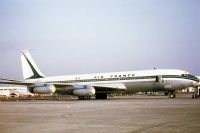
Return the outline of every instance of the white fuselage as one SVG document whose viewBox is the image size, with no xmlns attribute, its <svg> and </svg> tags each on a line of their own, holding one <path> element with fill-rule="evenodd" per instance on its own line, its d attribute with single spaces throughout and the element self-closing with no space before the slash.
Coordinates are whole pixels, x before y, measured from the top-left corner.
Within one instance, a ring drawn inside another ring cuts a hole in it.
<svg viewBox="0 0 200 133">
<path fill-rule="evenodd" d="M 86 85 L 117 84 L 123 84 L 126 88 L 127 91 L 137 92 L 146 91 L 152 91 L 175 90 L 182 89 L 193 86 L 196 83 L 200 81 L 198 80 L 199 79 L 185 71 L 180 70 L 168 69 L 156 69 L 154 70 L 132 71 L 123 72 L 103 73 L 90 74 L 76 75 L 62 76 L 50 77 L 26 80 L 26 82 L 39 83 L 45 83 L 73 85 L 77 84 L 82 85 Z"/>
</svg>

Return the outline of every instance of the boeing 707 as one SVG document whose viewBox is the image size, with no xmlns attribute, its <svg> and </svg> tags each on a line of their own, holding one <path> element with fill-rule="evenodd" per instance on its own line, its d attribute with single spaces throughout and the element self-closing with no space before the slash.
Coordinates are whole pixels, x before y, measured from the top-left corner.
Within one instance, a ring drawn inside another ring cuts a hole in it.
<svg viewBox="0 0 200 133">
<path fill-rule="evenodd" d="M 62 76 L 48 77 L 43 74 L 39 69 L 32 58 L 28 50 L 24 50 L 21 54 L 21 58 L 23 74 L 24 80 L 21 81 L 17 80 L 1 79 L 0 83 L 5 84 L 12 84 L 25 85 L 31 93 L 45 94 L 62 93 L 70 95 L 74 95 L 79 97 L 79 99 L 89 99 L 94 96 L 98 99 L 107 99 L 107 95 L 117 92 L 128 91 L 135 92 L 158 91 L 166 91 L 170 92 L 170 97 L 173 98 L 175 97 L 175 91 L 183 89 L 189 87 L 197 87 L 197 84 L 199 84 L 199 78 L 190 74 L 189 72 L 180 70 L 172 69 L 155 69 L 151 70 L 131 71 L 120 72 L 102 73 L 75 75 Z"/>
</svg>

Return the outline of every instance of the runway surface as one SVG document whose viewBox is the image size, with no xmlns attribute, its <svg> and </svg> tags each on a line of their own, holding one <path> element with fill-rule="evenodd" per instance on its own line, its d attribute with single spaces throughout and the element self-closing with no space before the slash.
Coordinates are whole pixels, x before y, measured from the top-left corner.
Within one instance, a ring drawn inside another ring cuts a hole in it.
<svg viewBox="0 0 200 133">
<path fill-rule="evenodd" d="M 139 97 L 117 98 L 105 100 L 85 100 L 81 101 L 77 100 L 61 101 L 52 101 L 40 100 L 32 102 L 31 100 L 26 101 L 12 102 L 0 102 L 0 133 L 33 133 L 37 132 L 46 133 L 141 133 L 149 133 L 149 132 L 153 133 L 157 132 L 158 133 L 162 132 L 163 133 L 185 132 L 200 133 L 200 99 L 169 99 L 165 97 L 155 97 L 151 98 L 147 97 Z"/>
</svg>

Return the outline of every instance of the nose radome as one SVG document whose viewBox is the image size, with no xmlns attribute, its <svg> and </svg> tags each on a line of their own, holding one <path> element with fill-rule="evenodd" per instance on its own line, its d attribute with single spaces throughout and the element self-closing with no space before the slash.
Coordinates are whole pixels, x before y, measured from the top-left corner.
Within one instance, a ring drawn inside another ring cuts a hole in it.
<svg viewBox="0 0 200 133">
<path fill-rule="evenodd" d="M 195 87 L 200 87 L 200 82 L 195 82 L 194 80 L 193 85 Z"/>
</svg>

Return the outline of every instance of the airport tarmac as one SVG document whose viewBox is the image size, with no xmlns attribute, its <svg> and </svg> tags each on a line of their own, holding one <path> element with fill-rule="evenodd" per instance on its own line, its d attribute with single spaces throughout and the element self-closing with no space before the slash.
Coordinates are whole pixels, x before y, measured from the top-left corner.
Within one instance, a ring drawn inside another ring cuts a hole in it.
<svg viewBox="0 0 200 133">
<path fill-rule="evenodd" d="M 146 96 L 130 96 L 128 97 L 118 97 L 106 100 L 75 100 L 77 99 L 62 101 L 35 100 L 33 101 L 29 100 L 14 102 L 0 102 L 0 133 L 33 133 L 37 132 L 46 133 L 141 133 L 156 133 L 174 133 L 185 132 L 200 133 L 200 99 L 190 99 L 186 98 L 178 99 L 169 99 L 163 96 L 152 97 Z"/>
</svg>

